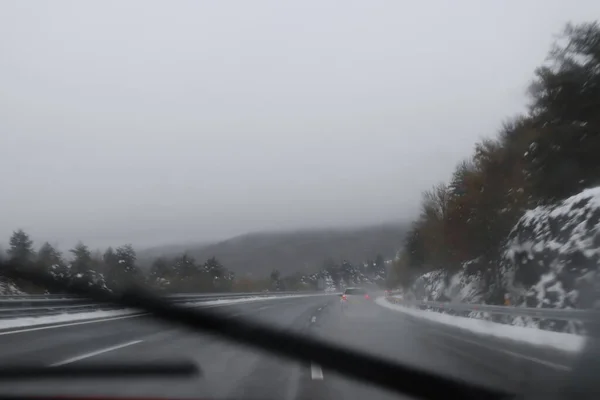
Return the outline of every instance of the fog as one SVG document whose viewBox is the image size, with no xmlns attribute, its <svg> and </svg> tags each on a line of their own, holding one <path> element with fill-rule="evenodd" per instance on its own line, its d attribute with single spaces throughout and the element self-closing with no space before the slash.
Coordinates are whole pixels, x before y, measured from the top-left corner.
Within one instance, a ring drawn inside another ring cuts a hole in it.
<svg viewBox="0 0 600 400">
<path fill-rule="evenodd" d="M 345 226 L 409 220 L 417 213 L 421 191 L 450 178 L 454 166 L 471 152 L 477 139 L 495 134 L 504 119 L 526 108 L 525 88 L 566 21 L 580 22 L 600 15 L 600 3 L 595 1 L 372 1 L 129 1 L 73 1 L 27 2 L 19 0 L 0 2 L 0 209 L 0 243 L 5 242 L 13 229 L 23 228 L 38 242 L 48 240 L 64 249 L 80 239 L 92 246 L 127 243 L 139 246 L 220 239 L 250 231 L 328 226 Z"/>
</svg>

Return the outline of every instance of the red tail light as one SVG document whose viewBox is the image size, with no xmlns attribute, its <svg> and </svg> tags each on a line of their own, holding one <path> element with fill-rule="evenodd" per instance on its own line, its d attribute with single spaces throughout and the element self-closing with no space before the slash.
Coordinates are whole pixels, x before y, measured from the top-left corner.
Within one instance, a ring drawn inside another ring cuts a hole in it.
<svg viewBox="0 0 600 400">
<path fill-rule="evenodd" d="M 367 294 L 365 294 L 365 299 L 370 299 L 369 295 Z"/>
</svg>

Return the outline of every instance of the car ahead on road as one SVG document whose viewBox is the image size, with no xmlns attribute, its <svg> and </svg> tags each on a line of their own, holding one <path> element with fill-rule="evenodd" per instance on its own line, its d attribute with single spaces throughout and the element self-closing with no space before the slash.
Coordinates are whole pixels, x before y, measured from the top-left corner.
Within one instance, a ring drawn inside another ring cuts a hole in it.
<svg viewBox="0 0 600 400">
<path fill-rule="evenodd" d="M 340 302 L 343 310 L 356 305 L 362 305 L 370 303 L 371 299 L 368 293 L 365 289 L 361 288 L 346 288 L 344 292 L 341 296 Z"/>
</svg>

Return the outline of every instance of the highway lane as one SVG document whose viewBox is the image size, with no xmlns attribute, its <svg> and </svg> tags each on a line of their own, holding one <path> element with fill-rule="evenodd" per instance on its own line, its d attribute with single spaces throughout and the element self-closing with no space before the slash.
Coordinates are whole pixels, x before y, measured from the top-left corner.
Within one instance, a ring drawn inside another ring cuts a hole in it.
<svg viewBox="0 0 600 400">
<path fill-rule="evenodd" d="M 371 353 L 406 364 L 471 382 L 512 391 L 516 393 L 536 393 L 541 389 L 551 391 L 564 383 L 574 360 L 572 356 L 561 352 L 473 334 L 466 331 L 412 317 L 375 305 L 367 305 L 344 314 L 338 307 L 329 308 L 326 316 L 321 316 L 322 323 L 312 333 L 324 340 L 359 348 L 368 349 Z M 319 398 L 334 398 L 357 399 L 367 396 L 390 400 L 394 396 L 356 382 L 351 382 L 335 373 L 323 369 L 324 378 Z"/>
<path fill-rule="evenodd" d="M 146 360 L 191 359 L 198 363 L 204 372 L 200 379 L 170 380 L 151 379 L 59 382 L 43 381 L 34 383 L 1 385 L 4 394 L 66 394 L 152 396 L 191 398 L 252 398 L 298 400 L 343 398 L 348 399 L 398 399 L 397 395 L 359 382 L 355 382 L 315 365 L 305 365 L 276 357 L 208 335 L 194 333 L 157 322 L 147 316 L 92 323 L 0 335 L 0 363 L 5 364 L 21 362 L 52 364 L 133 360 L 142 362 Z M 539 386 L 533 382 L 543 381 L 558 384 L 566 375 L 570 360 L 563 354 L 477 336 L 418 320 L 373 304 L 343 314 L 339 306 L 339 296 L 319 296 L 253 302 L 219 307 L 219 311 L 233 318 L 254 318 L 266 323 L 316 336 L 324 340 L 362 349 L 394 360 L 470 381 L 516 390 L 528 390 Z"/>
<path fill-rule="evenodd" d="M 34 326 L 11 329 L 6 332 L 0 331 L 0 364 L 9 365 L 17 363 L 49 365 L 78 355 L 104 348 L 144 338 L 151 342 L 155 341 L 154 336 L 161 337 L 167 335 L 169 339 L 177 340 L 184 336 L 195 337 L 182 329 L 174 329 L 171 325 L 155 320 L 151 317 L 142 316 L 119 316 L 107 320 L 89 321 L 82 321 L 39 327 Z M 208 306 L 208 308 L 221 312 L 226 315 L 234 317 L 264 313 L 273 308 L 277 308 L 277 314 L 281 314 L 280 308 L 304 304 L 301 299 L 310 304 L 313 299 L 318 303 L 322 302 L 322 298 L 301 298 L 287 298 Z M 285 326 L 287 321 L 284 315 L 269 320 L 277 324 L 281 323 Z"/>
</svg>

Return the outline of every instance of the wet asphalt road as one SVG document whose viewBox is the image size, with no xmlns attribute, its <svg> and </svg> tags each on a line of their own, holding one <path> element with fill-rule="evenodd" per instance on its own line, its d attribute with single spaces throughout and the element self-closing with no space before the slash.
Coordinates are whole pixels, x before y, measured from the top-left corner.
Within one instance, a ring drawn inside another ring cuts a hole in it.
<svg viewBox="0 0 600 400">
<path fill-rule="evenodd" d="M 192 359 L 203 371 L 203 377 L 191 379 L 138 379 L 14 382 L 0 384 L 0 394 L 104 395 L 168 397 L 173 398 L 233 398 L 302 400 L 315 399 L 397 399 L 401 396 L 345 377 L 316 365 L 307 365 L 283 359 L 211 336 L 188 331 L 157 322 L 146 315 L 89 323 L 66 324 L 40 329 L 33 327 L 0 333 L 0 364 L 24 363 L 47 365 L 105 362 Z M 250 318 L 347 346 L 465 380 L 519 392 L 535 393 L 539 388 L 559 384 L 567 377 L 572 361 L 570 357 L 559 352 L 476 335 L 460 330 L 413 318 L 380 306 L 372 302 L 346 311 L 341 310 L 338 296 L 313 296 L 250 302 L 216 307 L 218 311 L 232 318 Z"/>
</svg>

